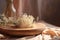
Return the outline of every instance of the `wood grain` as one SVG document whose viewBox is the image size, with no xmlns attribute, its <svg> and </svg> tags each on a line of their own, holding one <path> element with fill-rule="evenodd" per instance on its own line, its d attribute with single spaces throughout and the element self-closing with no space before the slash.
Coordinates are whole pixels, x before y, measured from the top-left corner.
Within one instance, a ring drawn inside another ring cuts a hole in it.
<svg viewBox="0 0 60 40">
<path fill-rule="evenodd" d="M 46 27 L 44 24 L 40 23 L 36 23 L 36 27 L 34 28 L 27 28 L 17 29 L 11 28 L 13 29 L 9 28 L 4 28 L 0 27 L 0 31 L 1 33 L 10 35 L 17 36 L 23 36 L 36 35 L 42 33 L 42 32 Z"/>
</svg>

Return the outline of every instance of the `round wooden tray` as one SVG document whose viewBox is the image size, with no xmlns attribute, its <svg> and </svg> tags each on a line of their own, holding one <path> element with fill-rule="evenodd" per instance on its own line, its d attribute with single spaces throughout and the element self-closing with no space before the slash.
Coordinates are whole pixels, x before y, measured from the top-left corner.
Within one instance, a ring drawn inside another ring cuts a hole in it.
<svg viewBox="0 0 60 40">
<path fill-rule="evenodd" d="M 44 24 L 40 23 L 36 23 L 36 27 L 34 28 L 23 28 L 17 29 L 13 29 L 1 28 L 0 26 L 0 32 L 6 34 L 14 36 L 23 36 L 36 35 L 42 33 L 42 32 L 46 27 Z"/>
</svg>

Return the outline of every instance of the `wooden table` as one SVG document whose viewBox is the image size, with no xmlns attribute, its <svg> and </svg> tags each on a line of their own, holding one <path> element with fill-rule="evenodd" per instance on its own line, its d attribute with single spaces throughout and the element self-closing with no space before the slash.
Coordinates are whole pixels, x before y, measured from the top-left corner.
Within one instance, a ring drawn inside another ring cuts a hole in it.
<svg viewBox="0 0 60 40">
<path fill-rule="evenodd" d="M 3 40 L 39 40 L 40 38 L 40 36 L 41 34 L 34 36 L 27 36 L 23 37 L 25 36 L 17 37 L 7 36 L 7 38 Z M 55 28 L 59 28 L 57 27 L 56 27 L 47 23 L 43 22 L 43 24 L 47 25 L 45 26 L 52 28 L 50 27 Z"/>
</svg>

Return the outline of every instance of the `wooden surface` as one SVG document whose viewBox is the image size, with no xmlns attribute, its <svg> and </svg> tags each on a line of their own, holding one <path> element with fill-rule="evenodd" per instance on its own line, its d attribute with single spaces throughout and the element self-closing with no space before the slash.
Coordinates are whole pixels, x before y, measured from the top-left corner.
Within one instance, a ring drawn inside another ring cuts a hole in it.
<svg viewBox="0 0 60 40">
<path fill-rule="evenodd" d="M 6 40 L 40 40 L 41 37 L 41 34 L 35 36 L 20 36 L 20 37 L 17 37 L 17 36 L 14 37 L 14 36 L 4 36 L 8 38 Z M 46 25 L 46 27 L 50 27 L 50 28 L 59 28 L 53 25 L 50 25 L 50 24 L 44 22 L 43 24 Z M 1 36 L 0 36 L 1 37 Z M 5 39 L 4 40 L 5 40 Z"/>
<path fill-rule="evenodd" d="M 42 23 L 36 23 L 34 27 L 32 28 L 21 28 L 17 29 L 13 28 L 9 29 L 11 28 L 6 28 L 0 27 L 0 32 L 6 34 L 16 36 L 25 36 L 32 35 L 36 35 L 42 33 L 42 31 L 47 27 Z"/>
</svg>

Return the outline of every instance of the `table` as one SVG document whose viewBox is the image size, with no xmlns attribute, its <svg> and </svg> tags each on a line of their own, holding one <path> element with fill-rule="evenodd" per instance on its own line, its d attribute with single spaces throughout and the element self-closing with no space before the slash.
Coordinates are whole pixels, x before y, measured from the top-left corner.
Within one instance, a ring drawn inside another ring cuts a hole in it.
<svg viewBox="0 0 60 40">
<path fill-rule="evenodd" d="M 15 37 L 9 36 L 11 37 L 8 36 L 4 36 L 8 38 L 2 39 L 0 40 L 41 40 L 39 39 L 43 40 L 41 38 L 41 34 L 38 35 L 34 36 L 28 36 L 22 37 L 24 36 L 20 37 Z M 57 27 L 56 27 L 47 23 L 43 22 L 43 24 L 47 25 L 45 26 L 52 28 L 50 27 L 55 28 L 59 28 Z M 0 38 L 1 38 L 5 35 L 1 35 Z"/>
</svg>

